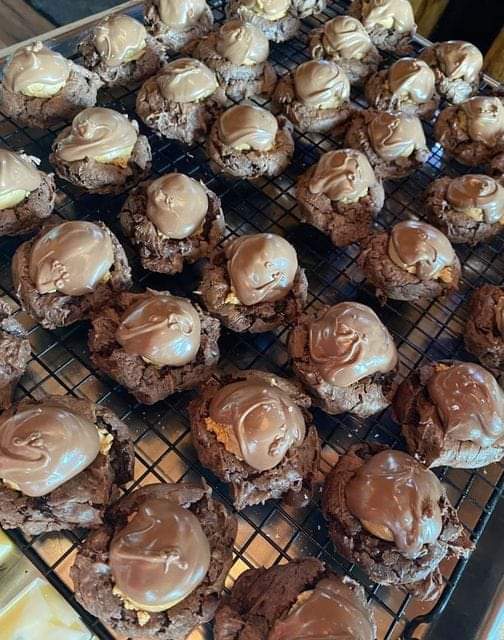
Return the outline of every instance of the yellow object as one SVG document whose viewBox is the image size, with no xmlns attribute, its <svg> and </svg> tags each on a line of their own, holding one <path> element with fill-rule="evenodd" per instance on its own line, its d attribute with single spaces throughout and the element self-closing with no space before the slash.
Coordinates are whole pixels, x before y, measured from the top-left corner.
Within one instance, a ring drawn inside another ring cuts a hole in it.
<svg viewBox="0 0 504 640">
<path fill-rule="evenodd" d="M 130 158 L 134 147 L 134 145 L 124 147 L 117 150 L 112 153 L 104 154 L 95 158 L 96 162 L 104 164 L 112 164 L 123 168 L 127 167 Z"/>
<path fill-rule="evenodd" d="M 22 91 L 23 95 L 30 97 L 43 98 L 49 98 L 55 95 L 65 86 L 66 82 L 62 82 L 54 85 L 46 85 L 42 83 L 34 83 L 25 87 Z"/>
<path fill-rule="evenodd" d="M 16 549 L 11 541 L 7 536 L 7 535 L 0 530 L 0 568 L 5 564 L 6 558 Z"/>
<path fill-rule="evenodd" d="M 0 196 L 0 210 L 3 210 L 15 207 L 21 202 L 29 195 L 30 191 L 21 190 L 9 191 L 5 196 Z"/>
</svg>

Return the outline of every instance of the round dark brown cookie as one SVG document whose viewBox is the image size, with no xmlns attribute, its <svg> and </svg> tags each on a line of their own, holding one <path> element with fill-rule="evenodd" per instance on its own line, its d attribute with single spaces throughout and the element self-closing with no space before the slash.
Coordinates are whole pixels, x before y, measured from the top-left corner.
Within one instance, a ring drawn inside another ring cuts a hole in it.
<svg viewBox="0 0 504 640">
<path fill-rule="evenodd" d="M 140 402 L 146 404 L 153 404 L 178 391 L 193 388 L 210 377 L 219 359 L 218 341 L 220 334 L 220 325 L 218 320 L 202 312 L 200 308 L 195 306 L 201 322 L 201 343 L 195 359 L 186 365 L 176 367 L 164 366 L 160 367 L 146 362 L 139 356 L 127 353 L 117 341 L 116 332 L 125 311 L 133 304 L 147 298 L 145 294 L 122 292 L 107 302 L 107 306 L 102 306 L 92 317 L 89 339 L 89 347 L 94 365 L 122 385 Z"/>
<path fill-rule="evenodd" d="M 148 270 L 161 273 L 172 274 L 182 271 L 185 264 L 191 264 L 210 254 L 221 239 L 225 230 L 225 222 L 220 200 L 216 194 L 201 183 L 208 196 L 208 210 L 201 229 L 189 237 L 182 239 L 171 239 L 159 234 L 154 223 L 146 216 L 147 198 L 146 190 L 153 180 L 149 180 L 141 184 L 130 193 L 120 213 L 120 222 L 125 234 L 137 249 L 143 267 Z"/>
<path fill-rule="evenodd" d="M 218 250 L 211 257 L 210 262 L 204 266 L 202 279 L 199 288 L 199 292 L 204 305 L 208 312 L 220 319 L 226 327 L 236 332 L 243 332 L 260 333 L 270 331 L 278 327 L 287 325 L 295 319 L 302 311 L 307 299 L 308 289 L 308 284 L 304 269 L 298 267 L 292 288 L 284 299 L 273 302 L 265 301 L 250 305 L 246 305 L 230 301 L 229 297 L 232 292 L 227 266 L 227 259 L 224 250 Z"/>
<path fill-rule="evenodd" d="M 303 492 L 310 495 L 319 479 L 320 442 L 311 415 L 307 410 L 311 402 L 299 383 L 257 370 L 250 370 L 220 379 L 212 378 L 199 390 L 199 395 L 189 404 L 189 411 L 193 443 L 201 464 L 212 471 L 221 481 L 230 484 L 235 508 L 239 510 L 251 505 L 261 504 L 270 499 L 278 499 L 284 497 L 287 501 L 295 503 L 298 496 Z M 276 467 L 260 472 L 228 451 L 207 426 L 210 402 L 217 391 L 226 385 L 241 380 L 251 381 L 255 380 L 264 381 L 270 384 L 273 379 L 277 387 L 289 396 L 292 401 L 301 409 L 306 423 L 306 435 L 300 446 L 291 448 Z"/>
<path fill-rule="evenodd" d="M 14 236 L 23 235 L 39 229 L 51 214 L 54 208 L 56 196 L 56 187 L 53 174 L 48 174 L 41 172 L 41 181 L 40 185 L 18 204 L 14 207 L 0 210 L 0 236 Z"/>
<path fill-rule="evenodd" d="M 194 46 L 190 46 L 190 55 L 200 60 L 215 72 L 220 86 L 224 91 L 227 97 L 237 102 L 249 97 L 260 95 L 270 97 L 276 85 L 277 75 L 271 63 L 267 61 L 252 65 L 237 65 L 219 54 L 215 47 L 219 36 L 218 32 L 213 32 L 204 38 L 196 42 Z"/>
<path fill-rule="evenodd" d="M 101 222 L 95 223 L 109 235 L 113 246 L 114 260 L 109 280 L 98 285 L 93 292 L 80 296 L 71 296 L 59 292 L 40 294 L 30 278 L 30 253 L 35 242 L 50 229 L 55 227 L 60 223 L 52 220 L 44 226 L 36 237 L 19 245 L 12 262 L 12 276 L 16 294 L 24 310 L 45 328 L 50 329 L 69 325 L 89 317 L 94 309 L 103 307 L 110 299 L 112 294 L 131 287 L 132 282 L 130 266 L 123 248 L 113 233 Z"/>
<path fill-rule="evenodd" d="M 208 5 L 203 14 L 196 23 L 190 29 L 182 30 L 175 29 L 164 24 L 161 19 L 158 8 L 158 0 L 144 0 L 144 21 L 148 32 L 166 47 L 175 52 L 179 51 L 191 42 L 204 36 L 212 30 L 214 22 L 213 14 L 211 9 Z"/>
<path fill-rule="evenodd" d="M 425 216 L 428 221 L 442 231 L 452 243 L 466 243 L 471 245 L 490 240 L 504 230 L 504 219 L 495 223 L 491 223 L 473 218 L 467 215 L 462 211 L 458 211 L 452 208 L 446 198 L 447 190 L 453 179 L 446 176 L 431 182 L 425 193 Z"/>
<path fill-rule="evenodd" d="M 351 589 L 362 609 L 367 612 L 375 637 L 376 629 L 372 612 L 367 602 L 364 590 L 355 582 L 347 577 L 341 578 L 326 570 L 322 562 L 315 557 L 308 557 L 267 568 L 249 569 L 241 574 L 233 585 L 230 595 L 224 597 L 216 613 L 214 625 L 214 640 L 267 640 L 276 622 L 287 616 L 297 601 L 300 594 L 313 590 L 321 580 L 327 579 L 340 580 Z M 350 610 L 355 614 L 354 609 Z"/>
<path fill-rule="evenodd" d="M 329 131 L 335 127 L 344 125 L 351 116 L 354 110 L 351 105 L 350 101 L 344 102 L 337 108 L 316 108 L 302 102 L 297 98 L 295 90 L 292 72 L 289 72 L 280 78 L 273 95 L 273 101 L 298 130 L 302 132 L 309 132 L 324 133 Z"/>
<path fill-rule="evenodd" d="M 281 18 L 274 20 L 270 20 L 242 4 L 242 0 L 231 0 L 227 3 L 226 12 L 227 18 L 237 18 L 245 22 L 253 25 L 260 29 L 269 40 L 279 43 L 284 42 L 296 36 L 301 26 L 301 22 L 299 16 L 292 5 L 286 15 Z"/>
<path fill-rule="evenodd" d="M 26 535 L 36 535 L 47 532 L 76 529 L 81 527 L 94 528 L 101 526 L 106 507 L 119 496 L 119 487 L 131 481 L 133 477 L 134 455 L 133 442 L 126 425 L 110 410 L 102 405 L 97 405 L 87 400 L 68 396 L 50 396 L 43 401 L 50 401 L 51 405 L 60 407 L 83 416 L 114 437 L 108 454 L 99 453 L 93 463 L 77 475 L 45 496 L 37 497 L 29 497 L 14 489 L 8 487 L 0 481 L 0 522 L 4 528 L 20 528 Z M 18 409 L 25 409 L 39 404 L 36 400 L 24 399 L 7 410 L 2 417 L 8 417 L 17 413 Z"/>
<path fill-rule="evenodd" d="M 27 332 L 21 324 L 16 320 L 10 307 L 6 302 L 0 300 L 0 409 L 6 409 L 11 403 L 15 389 L 19 380 L 25 371 L 31 356 L 31 348 Z"/>
<path fill-rule="evenodd" d="M 445 558 L 461 556 L 467 557 L 473 547 L 458 518 L 457 513 L 450 503 L 444 490 L 440 502 L 442 521 L 442 530 L 436 542 L 424 545 L 424 552 L 414 559 L 408 559 L 398 550 L 394 543 L 382 540 L 367 531 L 359 520 L 350 512 L 345 495 L 345 488 L 360 467 L 375 454 L 387 448 L 377 445 L 364 444 L 352 446 L 346 454 L 342 456 L 326 478 L 323 494 L 322 505 L 324 515 L 328 523 L 329 534 L 337 551 L 350 562 L 356 562 L 372 580 L 380 584 L 397 586 L 422 600 L 430 600 L 438 597 L 443 585 L 439 564 Z"/>
<path fill-rule="evenodd" d="M 394 160 L 385 160 L 378 155 L 371 143 L 368 131 L 368 125 L 378 112 L 370 110 L 362 110 L 360 111 L 355 111 L 351 119 L 344 135 L 344 146 L 353 148 L 362 151 L 367 157 L 375 172 L 377 177 L 381 179 L 400 179 L 409 175 L 422 166 L 427 160 L 429 156 L 429 151 L 427 147 L 417 149 L 408 157 L 400 157 Z M 335 134 L 339 136 L 337 128 Z"/>
<path fill-rule="evenodd" d="M 338 247 L 347 245 L 361 240 L 369 235 L 375 215 L 380 212 L 383 207 L 385 196 L 382 183 L 378 181 L 375 185 L 371 186 L 367 194 L 360 198 L 356 202 L 346 203 L 339 201 L 332 201 L 325 192 L 312 193 L 309 187 L 316 165 L 307 170 L 298 180 L 296 188 L 296 196 L 301 212 L 302 219 L 317 228 L 323 233 L 329 236 L 334 245 Z"/>
<path fill-rule="evenodd" d="M 482 448 L 472 441 L 461 441 L 450 437 L 446 434 L 438 417 L 438 412 L 429 395 L 427 388 L 428 381 L 436 371 L 436 363 L 429 363 L 413 371 L 399 386 L 393 400 L 393 408 L 396 420 L 401 424 L 401 428 L 409 453 L 428 467 L 448 466 L 458 468 L 475 468 L 482 467 L 500 460 L 504 457 L 504 445 L 495 444 L 486 448 Z M 454 361 L 442 361 L 442 364 L 450 365 Z"/>
<path fill-rule="evenodd" d="M 465 345 L 468 351 L 477 357 L 479 361 L 497 375 L 502 373 L 504 369 L 504 337 L 497 323 L 497 312 L 504 308 L 504 289 L 494 285 L 486 284 L 476 289 L 471 298 L 469 312 L 464 334 Z"/>
<path fill-rule="evenodd" d="M 388 253 L 389 233 L 385 231 L 371 235 L 361 243 L 361 252 L 358 258 L 358 264 L 365 276 L 367 281 L 375 288 L 375 294 L 381 303 L 385 303 L 388 298 L 396 300 L 413 302 L 426 300 L 449 294 L 457 290 L 461 274 L 461 266 L 457 256 L 454 267 L 450 267 L 445 281 L 438 279 L 421 279 L 415 274 L 402 269 L 391 260 Z"/>
<path fill-rule="evenodd" d="M 91 107 L 96 104 L 98 90 L 103 84 L 98 75 L 69 60 L 70 74 L 63 88 L 56 94 L 49 98 L 41 98 L 26 96 L 22 94 L 12 92 L 2 85 L 0 89 L 0 109 L 2 113 L 14 121 L 17 125 L 45 129 L 63 120 L 70 120 L 84 108 Z"/>
<path fill-rule="evenodd" d="M 416 26 L 409 33 L 401 33 L 396 30 L 383 27 L 379 25 L 375 25 L 367 30 L 370 37 L 375 46 L 382 51 L 391 52 L 403 56 L 413 53 L 412 40 L 416 32 Z M 353 0 L 348 10 L 348 15 L 355 17 L 363 22 L 363 0 Z"/>
<path fill-rule="evenodd" d="M 184 640 L 197 625 L 209 622 L 213 618 L 219 602 L 225 579 L 233 561 L 232 553 L 237 527 L 235 518 L 227 513 L 225 507 L 211 499 L 211 489 L 190 484 L 156 484 L 143 487 L 122 498 L 111 507 L 105 515 L 103 527 L 91 533 L 77 554 L 71 573 L 77 600 L 90 612 L 115 631 L 129 637 L 155 638 L 159 640 Z M 174 606 L 164 611 L 146 613 L 144 617 L 139 619 L 139 612 L 126 606 L 121 597 L 114 594 L 114 582 L 108 561 L 111 541 L 115 534 L 127 525 L 129 517 L 135 513 L 143 502 L 151 498 L 174 501 L 189 510 L 197 517 L 210 544 L 210 566 L 202 583 L 188 596 Z"/>
</svg>

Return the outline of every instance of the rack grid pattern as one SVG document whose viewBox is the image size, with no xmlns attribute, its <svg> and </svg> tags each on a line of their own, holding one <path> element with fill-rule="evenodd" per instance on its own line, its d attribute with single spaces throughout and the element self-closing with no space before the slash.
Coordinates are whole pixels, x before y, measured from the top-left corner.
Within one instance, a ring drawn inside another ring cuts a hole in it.
<svg viewBox="0 0 504 640">
<path fill-rule="evenodd" d="M 318 231 L 300 222 L 294 194 L 296 178 L 325 151 L 336 146 L 329 136 L 296 133 L 296 151 L 292 164 L 280 177 L 249 182 L 231 180 L 212 174 L 202 145 L 190 149 L 176 142 L 157 137 L 143 128 L 153 148 L 153 174 L 180 171 L 202 180 L 221 197 L 227 224 L 227 236 L 266 231 L 279 233 L 293 243 L 310 282 L 308 308 L 355 299 L 374 308 L 394 336 L 400 353 L 402 376 L 425 360 L 471 358 L 464 350 L 462 336 L 468 299 L 473 289 L 484 283 L 502 284 L 504 277 L 504 240 L 500 238 L 475 248 L 456 247 L 464 269 L 461 290 L 447 299 L 415 304 L 390 302 L 381 308 L 356 267 L 357 247 L 336 248 Z M 17 317 L 29 331 L 33 356 L 17 395 L 39 398 L 49 394 L 73 394 L 109 406 L 128 424 L 136 443 L 135 480 L 128 489 L 158 481 L 176 482 L 204 478 L 213 487 L 215 495 L 232 509 L 227 489 L 208 471 L 199 465 L 191 441 L 186 409 L 191 393 L 178 394 L 150 408 L 137 403 L 119 386 L 92 367 L 87 348 L 88 323 L 83 322 L 64 329 L 48 332 L 19 310 Z M 372 584 L 360 570 L 334 553 L 319 507 L 313 503 L 299 510 L 274 501 L 236 514 L 239 522 L 235 561 L 228 579 L 228 587 L 245 568 L 270 565 L 306 555 L 320 556 L 334 571 L 347 574 L 363 583 L 375 611 L 380 640 L 412 637 L 420 622 L 429 622 L 442 612 L 468 562 L 444 562 L 445 589 L 436 604 L 422 604 L 398 590 Z M 143 272 L 131 247 L 122 234 L 116 217 L 127 194 L 111 197 L 88 195 L 59 179 L 56 214 L 63 219 L 104 220 L 123 242 L 133 267 L 136 285 L 196 297 L 199 269 L 190 266 L 179 276 L 169 277 Z M 477 542 L 503 490 L 503 466 L 495 464 L 480 470 L 443 469 L 438 471 L 472 539 Z M 13 531 L 9 535 L 78 612 L 99 639 L 117 638 L 75 602 L 68 572 L 85 532 L 43 535 L 28 539 Z M 402 448 L 400 432 L 388 411 L 363 421 L 348 415 L 329 416 L 316 409 L 314 415 L 323 444 L 323 466 L 326 471 L 349 445 L 365 440 Z M 432 152 L 424 167 L 406 180 L 386 183 L 386 202 L 376 224 L 385 228 L 404 218 L 422 217 L 422 193 L 433 178 L 461 173 L 461 167 L 445 160 L 442 149 L 433 141 L 431 125 L 424 125 Z M 288 327 L 268 334 L 234 334 L 224 329 L 220 343 L 222 370 L 256 368 L 289 375 L 286 342 Z M 0 144 L 42 158 L 42 170 L 51 171 L 47 158 L 53 141 L 61 127 L 43 131 L 18 127 L 11 121 L 0 115 Z M 339 13 L 344 13 L 348 2 L 337 0 L 320 17 L 304 20 L 300 36 L 286 44 L 272 46 L 271 58 L 280 74 L 309 58 L 306 46 L 308 31 Z M 11 258 L 20 241 L 4 238 L 0 240 L 0 294 L 12 304 L 16 304 L 10 273 Z M 134 116 L 136 89 L 102 91 L 99 103 Z M 223 0 L 211 1 L 217 22 L 223 20 Z M 212 637 L 210 627 L 195 631 L 190 640 Z M 361 95 L 355 95 L 356 104 L 366 105 Z M 70 42 L 61 41 L 54 46 L 66 49 Z M 129 12 L 140 18 L 141 6 Z"/>
</svg>

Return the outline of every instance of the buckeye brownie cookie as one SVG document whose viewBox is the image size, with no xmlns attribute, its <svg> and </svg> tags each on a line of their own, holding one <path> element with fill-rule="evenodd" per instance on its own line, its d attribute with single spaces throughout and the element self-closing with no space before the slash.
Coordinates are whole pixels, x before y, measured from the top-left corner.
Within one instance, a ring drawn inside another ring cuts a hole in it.
<svg viewBox="0 0 504 640">
<path fill-rule="evenodd" d="M 66 396 L 50 396 L 40 401 L 25 399 L 5 411 L 0 419 L 0 524 L 5 528 L 19 528 L 27 535 L 84 527 L 95 528 L 101 525 L 105 509 L 119 495 L 119 488 L 132 480 L 134 459 L 133 443 L 126 426 L 107 408 L 82 399 Z"/>
<path fill-rule="evenodd" d="M 52 212 L 55 204 L 55 184 L 53 175 L 44 173 L 37 168 L 40 163 L 38 158 L 0 148 L 0 236 L 12 236 L 23 235 L 39 228 Z"/>
<path fill-rule="evenodd" d="M 288 348 L 294 371 L 314 398 L 314 403 L 330 414 L 339 414 L 348 412 L 363 418 L 370 416 L 384 409 L 390 404 L 395 387 L 394 381 L 397 373 L 398 354 L 392 337 L 375 313 L 367 306 L 353 302 L 343 302 L 330 307 L 324 306 L 314 314 L 307 314 L 299 318 L 289 336 Z"/>
<path fill-rule="evenodd" d="M 444 148 L 446 152 L 456 160 L 464 165 L 473 166 L 490 163 L 504 153 L 504 98 L 485 96 L 475 96 L 464 101 L 458 105 L 446 107 L 440 114 L 435 124 L 434 131 L 435 138 Z"/>
<path fill-rule="evenodd" d="M 244 640 L 249 637 L 258 640 L 292 640 L 296 638 L 326 639 L 347 638 L 354 640 L 376 640 L 376 627 L 372 611 L 367 602 L 363 588 L 349 578 L 337 576 L 329 570 L 316 558 L 308 557 L 268 568 L 250 569 L 242 573 L 233 585 L 230 595 L 223 599 L 216 614 L 214 626 L 214 640 Z"/>
<path fill-rule="evenodd" d="M 330 237 L 335 246 L 344 246 L 360 240 L 368 235 L 375 215 L 383 208 L 385 194 L 381 182 L 377 179 L 369 162 L 362 152 L 351 149 L 324 152 L 317 164 L 310 167 L 297 181 L 296 196 L 301 212 L 302 219 L 311 224 Z"/>
<path fill-rule="evenodd" d="M 27 331 L 24 328 L 15 318 L 9 305 L 5 302 L 0 300 L 0 409 L 5 409 L 10 405 L 18 382 L 25 371 L 31 356 L 31 349 Z"/>
<path fill-rule="evenodd" d="M 409 452 L 429 467 L 446 466 L 464 468 L 478 468 L 500 460 L 504 457 L 504 393 L 492 374 L 477 364 L 452 361 L 442 361 L 428 364 L 414 371 L 399 387 L 393 402 L 394 411 L 407 443 Z"/>
<path fill-rule="evenodd" d="M 280 78 L 273 96 L 273 100 L 291 122 L 302 132 L 326 132 L 336 126 L 341 125 L 348 120 L 353 111 L 350 102 L 350 82 L 344 71 L 334 62 L 327 60 L 311 60 L 300 65 Z"/>
<path fill-rule="evenodd" d="M 14 256 L 12 264 L 12 277 L 16 293 L 24 310 L 44 327 L 50 329 L 69 325 L 80 320 L 88 318 L 93 310 L 103 306 L 115 292 L 131 287 L 131 272 L 124 249 L 108 228 L 102 222 L 70 221 L 59 224 L 47 224 L 35 238 L 20 245 Z"/>
<path fill-rule="evenodd" d="M 392 113 L 372 110 L 354 111 L 350 125 L 346 131 L 344 142 L 345 146 L 360 150 L 366 155 L 378 178 L 385 179 L 400 179 L 411 174 L 428 160 L 429 152 L 422 124 L 417 116 L 403 113 Z"/>
<path fill-rule="evenodd" d="M 425 61 L 431 68 L 435 75 L 437 91 L 444 99 L 453 104 L 459 104 L 478 92 L 483 61 L 483 56 L 479 49 L 471 43 L 457 40 L 445 41 L 447 42 L 436 43 L 424 49 L 418 59 Z"/>
<path fill-rule="evenodd" d="M 180 173 L 169 173 L 155 180 L 145 182 L 131 192 L 120 213 L 121 224 L 124 232 L 138 250 L 142 265 L 146 269 L 157 272 L 171 274 L 181 272 L 185 264 L 189 264 L 209 255 L 223 236 L 225 225 L 220 199 L 201 182 Z"/>
<path fill-rule="evenodd" d="M 83 109 L 95 105 L 98 90 L 103 84 L 97 74 L 65 58 L 60 54 L 47 48 L 40 41 L 17 50 L 4 69 L 2 83 L 0 89 L 0 111 L 20 126 L 35 127 L 44 129 L 62 120 L 69 120 Z"/>
<path fill-rule="evenodd" d="M 494 371 L 496 375 L 504 371 L 504 289 L 494 285 L 486 284 L 476 289 L 471 298 L 470 307 L 464 334 L 465 345 L 468 351 L 477 357 L 484 366 Z"/>
<path fill-rule="evenodd" d="M 158 40 L 171 51 L 179 51 L 191 42 L 199 39 L 212 30 L 214 21 L 212 11 L 205 0 L 144 0 L 144 19 L 148 32 Z"/>
<path fill-rule="evenodd" d="M 411 42 L 417 30 L 413 8 L 409 0 L 353 0 L 348 13 L 361 21 L 377 48 L 383 51 L 392 52 L 405 56 L 413 50 Z"/>
<path fill-rule="evenodd" d="M 272 65 L 268 60 L 269 52 L 269 41 L 259 28 L 251 24 L 244 23 L 237 19 L 233 19 L 222 24 L 218 31 L 214 31 L 197 42 L 191 49 L 192 55 L 200 60 L 216 73 L 217 81 L 230 99 L 237 101 L 256 95 L 270 96 L 276 84 L 277 75 Z"/>
<path fill-rule="evenodd" d="M 365 86 L 365 95 L 369 106 L 379 110 L 388 111 L 399 111 L 411 115 L 415 115 L 428 120 L 432 118 L 439 105 L 440 98 L 436 91 L 434 73 L 424 61 L 413 58 L 405 57 L 396 61 L 387 69 L 381 70 L 370 77 Z"/>
<path fill-rule="evenodd" d="M 504 229 L 504 187 L 498 182 L 489 176 L 476 174 L 467 174 L 456 178 L 442 177 L 432 182 L 426 190 L 426 216 L 429 221 L 443 231 L 452 243 L 467 243 L 473 245 L 479 242 L 490 240 Z"/>
<path fill-rule="evenodd" d="M 165 53 L 161 44 L 148 34 L 142 23 L 127 15 L 110 15 L 92 29 L 78 46 L 85 67 L 97 73 L 106 86 L 110 87 L 123 85 L 127 86 L 143 80 L 157 73 L 165 57 Z"/>
<path fill-rule="evenodd" d="M 108 305 L 97 311 L 93 317 L 89 341 L 91 358 L 96 367 L 124 386 L 140 403 L 153 404 L 179 391 L 195 387 L 210 376 L 219 358 L 218 340 L 220 333 L 219 321 L 204 313 L 187 299 L 174 296 L 166 292 L 148 290 L 144 293 L 121 293 L 113 298 Z"/>
<path fill-rule="evenodd" d="M 191 145 L 204 140 L 212 123 L 227 101 L 223 88 L 219 87 L 215 73 L 199 60 L 188 58 L 180 58 L 165 65 L 159 74 L 147 80 L 137 94 L 136 112 L 146 125 L 161 135 Z"/>
<path fill-rule="evenodd" d="M 444 559 L 469 556 L 473 547 L 441 483 L 433 473 L 412 457 L 403 452 L 366 444 L 352 446 L 327 476 L 323 494 L 323 511 L 328 523 L 330 535 L 337 551 L 350 562 L 356 562 L 374 582 L 385 585 L 397 586 L 421 600 L 431 600 L 437 597 L 444 586 L 439 565 Z"/>
<path fill-rule="evenodd" d="M 223 506 L 212 499 L 210 488 L 188 483 L 175 484 L 152 484 L 141 488 L 122 498 L 107 511 L 103 527 L 91 533 L 78 552 L 71 572 L 77 600 L 89 611 L 115 632 L 127 638 L 155 638 L 159 640 L 185 640 L 196 626 L 211 621 L 218 605 L 226 576 L 232 564 L 232 551 L 237 529 L 236 520 L 228 514 Z"/>
<path fill-rule="evenodd" d="M 91 193 L 100 194 L 115 194 L 134 185 L 149 173 L 152 156 L 147 136 L 139 135 L 138 123 L 123 114 L 108 108 L 95 107 L 81 111 L 74 119 L 71 126 L 63 129 L 55 139 L 49 159 L 59 177 Z"/>
<path fill-rule="evenodd" d="M 209 263 L 205 265 L 199 291 L 206 309 L 213 315 L 219 318 L 224 325 L 233 331 L 258 333 L 269 331 L 293 321 L 301 312 L 306 302 L 308 285 L 304 270 L 299 266 L 296 251 L 290 243 L 276 234 L 266 233 L 241 236 L 230 241 L 221 249 L 216 250 L 211 257 Z"/>
<path fill-rule="evenodd" d="M 282 173 L 290 163 L 294 152 L 293 126 L 283 115 L 276 116 L 264 108 L 249 104 L 240 104 L 229 108 L 220 115 L 212 127 L 207 142 L 207 153 L 215 170 L 235 177 L 253 179 L 263 176 L 274 177 Z"/>
<path fill-rule="evenodd" d="M 376 71 L 381 61 L 381 56 L 362 24 L 354 17 L 342 15 L 334 18 L 326 22 L 323 27 L 313 29 L 309 37 L 309 47 L 312 58 L 333 60 L 346 74 L 351 84 L 356 85 L 363 84 L 368 77 Z"/>
<path fill-rule="evenodd" d="M 250 370 L 221 379 L 212 378 L 201 388 L 198 396 L 189 405 L 193 441 L 200 463 L 209 469 L 222 481 L 230 485 L 235 508 L 241 510 L 247 506 L 264 503 L 267 499 L 276 499 L 284 496 L 292 503 L 309 496 L 319 479 L 320 446 L 317 432 L 309 412 L 310 399 L 296 382 L 284 379 L 265 372 Z"/>
<path fill-rule="evenodd" d="M 391 230 L 370 235 L 362 244 L 362 249 L 358 259 L 358 263 L 369 283 L 375 287 L 377 297 L 383 303 L 388 299 L 407 301 L 422 301 L 449 294 L 457 290 L 461 272 L 460 262 L 447 237 L 435 227 L 419 221 L 408 220 L 395 224 Z"/>
</svg>

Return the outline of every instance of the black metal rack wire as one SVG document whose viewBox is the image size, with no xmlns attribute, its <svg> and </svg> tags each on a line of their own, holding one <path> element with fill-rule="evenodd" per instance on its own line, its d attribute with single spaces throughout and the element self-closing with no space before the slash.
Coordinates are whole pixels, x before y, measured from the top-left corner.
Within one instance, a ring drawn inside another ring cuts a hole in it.
<svg viewBox="0 0 504 640">
<path fill-rule="evenodd" d="M 403 376 L 426 359 L 472 359 L 464 350 L 462 337 L 467 299 L 473 289 L 486 282 L 501 284 L 504 279 L 504 240 L 500 238 L 475 248 L 456 247 L 464 267 L 461 290 L 447 299 L 415 304 L 390 302 L 381 308 L 356 267 L 356 246 L 337 249 L 320 232 L 300 222 L 293 191 L 297 177 L 325 151 L 335 146 L 330 137 L 296 133 L 296 151 L 292 164 L 280 177 L 248 183 L 213 175 L 201 145 L 190 149 L 176 142 L 157 137 L 144 129 L 153 149 L 153 174 L 177 170 L 203 180 L 221 197 L 227 223 L 227 235 L 264 231 L 278 232 L 293 243 L 310 282 L 308 307 L 355 299 L 374 308 L 394 336 L 400 353 Z M 44 330 L 20 310 L 16 316 L 29 330 L 33 356 L 17 395 L 39 398 L 51 393 L 74 394 L 111 407 L 129 426 L 136 442 L 135 480 L 127 490 L 156 481 L 180 481 L 204 477 L 213 488 L 217 497 L 232 508 L 226 488 L 208 471 L 200 466 L 191 445 L 186 409 L 191 393 L 178 394 L 150 408 L 138 404 L 119 386 L 92 367 L 87 348 L 87 322 L 54 331 Z M 398 590 L 372 584 L 361 571 L 334 552 L 317 504 L 297 510 L 272 500 L 265 505 L 240 511 L 235 560 L 227 586 L 247 567 L 269 565 L 305 555 L 317 555 L 336 571 L 347 574 L 363 583 L 375 610 L 380 640 L 420 637 L 413 635 L 421 623 L 430 622 L 442 613 L 468 561 L 443 563 L 444 591 L 434 606 L 420 603 Z M 131 247 L 121 233 L 117 218 L 125 193 L 115 197 L 91 196 L 60 180 L 56 214 L 62 218 L 104 220 L 123 242 L 133 266 L 136 286 L 167 290 L 194 297 L 198 282 L 198 267 L 186 268 L 180 276 L 169 277 L 143 272 Z M 503 490 L 503 465 L 495 464 L 480 470 L 443 469 L 438 472 L 461 519 L 475 543 L 479 539 Z M 106 640 L 116 637 L 78 605 L 72 593 L 69 568 L 85 532 L 42 535 L 28 540 L 18 532 L 9 532 L 10 537 L 71 604 L 98 638 Z M 353 443 L 365 440 L 403 447 L 399 429 L 387 411 L 363 421 L 348 415 L 329 416 L 316 409 L 314 415 L 323 444 L 323 465 L 328 469 L 337 454 Z M 385 183 L 387 202 L 376 223 L 383 228 L 408 217 L 422 217 L 422 193 L 432 179 L 444 174 L 457 175 L 462 167 L 446 161 L 441 148 L 433 141 L 431 124 L 424 126 L 432 152 L 426 165 L 405 181 Z M 289 375 L 288 358 L 285 345 L 288 327 L 271 333 L 255 335 L 224 332 L 221 340 L 222 368 L 258 368 Z M 43 170 L 52 170 L 47 160 L 53 140 L 61 127 L 42 131 L 18 127 L 11 121 L 0 115 L 0 144 L 40 157 Z M 306 40 L 309 30 L 337 14 L 344 13 L 348 2 L 337 0 L 321 16 L 304 20 L 301 35 L 289 43 L 273 46 L 271 56 L 280 74 L 307 59 Z M 20 240 L 0 239 L 0 294 L 15 304 L 10 271 L 11 258 Z M 135 90 L 116 89 L 100 93 L 99 103 L 134 116 Z M 217 22 L 223 19 L 223 0 L 211 1 Z M 210 627 L 197 632 L 190 638 L 211 638 Z M 64 39 L 53 45 L 65 50 L 70 44 Z M 131 15 L 141 16 L 141 6 L 130 10 Z M 356 103 L 366 105 L 360 95 L 355 96 Z"/>
</svg>

